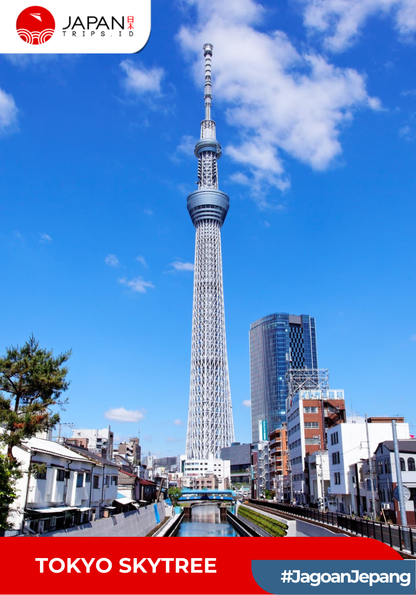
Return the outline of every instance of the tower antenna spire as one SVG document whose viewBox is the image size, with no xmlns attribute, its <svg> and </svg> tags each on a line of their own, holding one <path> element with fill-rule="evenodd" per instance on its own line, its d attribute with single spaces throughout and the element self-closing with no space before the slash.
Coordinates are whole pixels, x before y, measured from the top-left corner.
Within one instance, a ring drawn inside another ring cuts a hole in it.
<svg viewBox="0 0 416 595">
<path fill-rule="evenodd" d="M 211 120 L 212 89 L 211 66 L 211 61 L 213 48 L 212 44 L 207 43 L 203 46 L 205 62 L 205 83 L 204 90 L 205 112 L 205 120 Z"/>
</svg>

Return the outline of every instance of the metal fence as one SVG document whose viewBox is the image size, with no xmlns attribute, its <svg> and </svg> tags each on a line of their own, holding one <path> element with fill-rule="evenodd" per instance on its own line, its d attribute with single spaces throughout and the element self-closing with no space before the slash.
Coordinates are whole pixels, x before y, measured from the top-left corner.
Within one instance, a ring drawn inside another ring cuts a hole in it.
<svg viewBox="0 0 416 595">
<path fill-rule="evenodd" d="M 353 517 L 333 512 L 322 512 L 313 508 L 306 508 L 256 500 L 248 500 L 252 503 L 274 509 L 303 518 L 333 526 L 360 536 L 376 539 L 396 549 L 415 555 L 416 549 L 416 530 L 398 525 L 386 524 L 357 517 Z"/>
</svg>

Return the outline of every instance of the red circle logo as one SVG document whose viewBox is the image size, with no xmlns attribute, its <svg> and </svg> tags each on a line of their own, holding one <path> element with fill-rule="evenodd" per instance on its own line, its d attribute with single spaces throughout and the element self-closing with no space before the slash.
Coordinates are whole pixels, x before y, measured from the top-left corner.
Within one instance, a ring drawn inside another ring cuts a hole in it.
<svg viewBox="0 0 416 595">
<path fill-rule="evenodd" d="M 44 43 L 51 38 L 55 30 L 55 21 L 53 15 L 46 9 L 40 6 L 32 6 L 22 11 L 17 18 L 16 25 L 17 32 L 21 39 L 27 43 L 34 45 L 39 45 Z"/>
</svg>

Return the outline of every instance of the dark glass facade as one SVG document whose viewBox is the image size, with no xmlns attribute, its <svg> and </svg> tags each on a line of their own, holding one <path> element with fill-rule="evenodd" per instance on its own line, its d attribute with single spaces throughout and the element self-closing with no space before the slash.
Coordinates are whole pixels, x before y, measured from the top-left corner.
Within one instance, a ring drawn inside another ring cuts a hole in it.
<svg viewBox="0 0 416 595">
<path fill-rule="evenodd" d="M 297 369 L 318 369 L 315 319 L 307 315 L 296 316 L 285 313 L 280 313 L 267 316 L 252 324 L 250 328 L 250 357 L 251 391 L 252 442 L 256 444 L 259 440 L 259 421 L 266 420 L 268 433 L 282 426 L 286 419 L 286 399 L 288 395 L 286 373 L 290 367 Z"/>
</svg>

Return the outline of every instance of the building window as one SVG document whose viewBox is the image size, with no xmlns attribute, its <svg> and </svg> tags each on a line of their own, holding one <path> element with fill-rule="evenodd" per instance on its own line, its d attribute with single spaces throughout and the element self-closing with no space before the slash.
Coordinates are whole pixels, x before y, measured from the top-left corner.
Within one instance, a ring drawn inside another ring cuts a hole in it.
<svg viewBox="0 0 416 595">
<path fill-rule="evenodd" d="M 109 477 L 107 474 L 104 478 L 104 484 L 105 486 L 109 486 Z"/>
<path fill-rule="evenodd" d="M 335 465 L 340 464 L 340 455 L 339 451 L 332 453 L 332 464 Z"/>
<path fill-rule="evenodd" d="M 400 463 L 401 471 L 406 471 L 406 467 L 405 462 L 403 458 L 400 458 Z"/>
<path fill-rule="evenodd" d="M 408 457 L 408 471 L 414 471 L 416 470 L 415 466 L 415 462 L 414 458 L 410 457 L 409 459 Z"/>
<path fill-rule="evenodd" d="M 76 487 L 83 487 L 84 483 L 83 485 L 84 474 L 82 473 L 78 473 L 77 476 L 77 482 Z"/>
<path fill-rule="evenodd" d="M 93 478 L 93 487 L 94 489 L 98 489 L 99 487 L 99 477 L 98 475 L 94 475 Z"/>
<path fill-rule="evenodd" d="M 319 423 L 317 422 L 306 422 L 305 425 L 305 429 L 318 429 L 319 427 Z"/>
<path fill-rule="evenodd" d="M 334 481 L 335 485 L 340 485 L 341 483 L 341 479 L 339 471 L 338 473 L 337 471 L 334 475 Z"/>
<path fill-rule="evenodd" d="M 112 484 L 113 485 L 117 485 L 118 483 L 118 477 L 116 476 L 112 476 L 111 480 Z"/>
<path fill-rule="evenodd" d="M 338 444 L 339 440 L 338 431 L 331 434 L 331 445 L 333 445 Z"/>
<path fill-rule="evenodd" d="M 316 438 L 305 438 L 305 445 L 320 445 L 321 443 L 321 441 L 319 437 L 314 437 Z"/>
<path fill-rule="evenodd" d="M 85 476 L 85 481 L 86 483 L 90 483 L 91 481 L 91 473 L 86 473 Z"/>
<path fill-rule="evenodd" d="M 40 466 L 39 468 L 35 470 L 34 475 L 34 477 L 38 480 L 45 480 L 47 477 L 47 471 L 46 467 Z"/>
<path fill-rule="evenodd" d="M 63 469 L 58 469 L 57 472 L 56 480 L 59 481 L 64 481 L 65 475 L 65 473 Z"/>
</svg>

